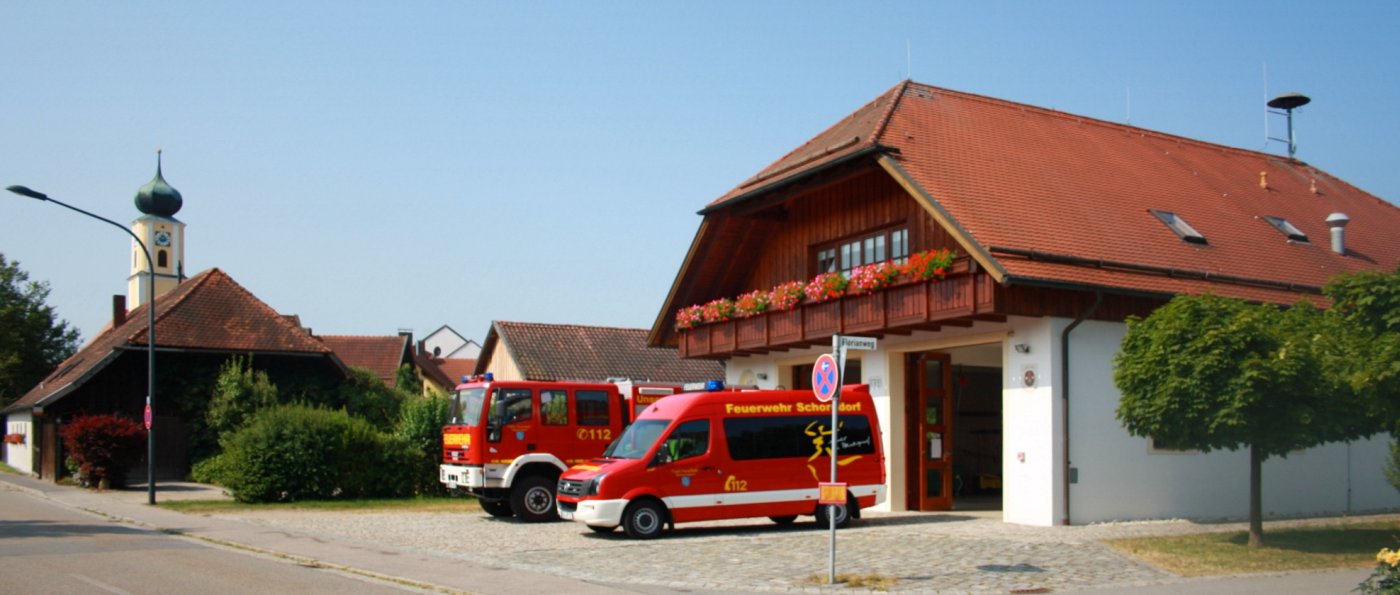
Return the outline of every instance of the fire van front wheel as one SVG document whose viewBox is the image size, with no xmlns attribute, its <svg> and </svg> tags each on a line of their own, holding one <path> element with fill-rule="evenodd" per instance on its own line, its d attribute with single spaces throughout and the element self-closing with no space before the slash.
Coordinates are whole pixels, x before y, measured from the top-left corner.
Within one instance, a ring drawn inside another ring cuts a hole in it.
<svg viewBox="0 0 1400 595">
<path fill-rule="evenodd" d="M 554 491 L 556 482 L 546 477 L 536 475 L 526 477 L 511 490 L 511 508 L 518 517 L 527 522 L 542 522 L 558 520 Z"/>
<path fill-rule="evenodd" d="M 626 509 L 623 516 L 623 527 L 626 534 L 630 537 L 636 539 L 652 539 L 660 536 L 665 526 L 665 509 L 661 504 L 650 500 L 641 500 L 632 503 Z"/>
</svg>

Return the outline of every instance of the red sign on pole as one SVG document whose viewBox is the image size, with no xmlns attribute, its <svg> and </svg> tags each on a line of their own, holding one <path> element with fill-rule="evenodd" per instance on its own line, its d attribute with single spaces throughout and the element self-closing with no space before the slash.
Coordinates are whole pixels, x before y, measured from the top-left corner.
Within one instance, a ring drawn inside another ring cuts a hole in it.
<svg viewBox="0 0 1400 595">
<path fill-rule="evenodd" d="M 146 429 L 150 430 L 152 426 L 152 411 L 151 406 L 147 404 L 144 410 L 144 424 Z"/>
<path fill-rule="evenodd" d="M 840 372 L 835 358 L 829 354 L 823 354 L 816 360 L 812 374 L 812 383 L 813 391 L 817 399 L 822 402 L 830 402 L 840 383 Z"/>
</svg>

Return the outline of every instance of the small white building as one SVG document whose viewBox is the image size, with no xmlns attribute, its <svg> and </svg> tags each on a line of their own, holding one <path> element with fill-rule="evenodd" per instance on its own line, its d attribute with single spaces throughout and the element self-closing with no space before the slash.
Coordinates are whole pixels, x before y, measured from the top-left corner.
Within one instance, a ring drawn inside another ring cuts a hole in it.
<svg viewBox="0 0 1400 595">
<path fill-rule="evenodd" d="M 704 218 L 647 340 L 652 346 L 678 346 L 682 357 L 722 360 L 729 382 L 772 388 L 809 388 L 813 363 L 837 334 L 876 337 L 877 350 L 850 352 L 845 382 L 867 384 L 878 403 L 887 452 L 889 510 L 1000 509 L 1006 522 L 1047 525 L 1158 518 L 1245 518 L 1248 513 L 1248 451 L 1201 453 L 1157 449 L 1149 440 L 1129 435 L 1114 416 L 1120 397 L 1111 377 L 1127 316 L 1146 316 L 1175 295 L 1209 293 L 1283 305 L 1306 300 L 1325 306 L 1320 290 L 1336 274 L 1400 266 L 1399 209 L 1304 162 L 906 81 L 885 93 L 700 210 Z M 1383 436 L 1347 444 L 1331 444 L 1265 462 L 1263 504 L 1266 517 L 1353 513 L 1400 508 L 1400 495 L 1383 478 L 1389 440 Z M 749 315 L 743 296 L 794 281 L 804 285 L 825 273 L 843 273 L 864 289 Z M 861 267 L 907 267 L 943 250 L 956 257 L 932 279 L 860 276 Z M 722 299 L 734 300 L 741 311 L 722 315 Z M 1344 229 L 1327 222 L 1335 212 L 1349 216 Z M 709 317 L 684 309 L 713 303 Z"/>
</svg>

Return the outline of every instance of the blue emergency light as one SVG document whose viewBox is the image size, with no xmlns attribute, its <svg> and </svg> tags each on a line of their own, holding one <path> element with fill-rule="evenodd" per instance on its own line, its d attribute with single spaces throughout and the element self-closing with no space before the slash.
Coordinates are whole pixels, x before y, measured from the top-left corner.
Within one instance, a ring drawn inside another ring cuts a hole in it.
<svg viewBox="0 0 1400 595">
<path fill-rule="evenodd" d="M 715 392 L 720 391 L 724 389 L 724 382 L 720 380 L 710 380 L 706 382 L 705 389 L 708 392 Z"/>
</svg>

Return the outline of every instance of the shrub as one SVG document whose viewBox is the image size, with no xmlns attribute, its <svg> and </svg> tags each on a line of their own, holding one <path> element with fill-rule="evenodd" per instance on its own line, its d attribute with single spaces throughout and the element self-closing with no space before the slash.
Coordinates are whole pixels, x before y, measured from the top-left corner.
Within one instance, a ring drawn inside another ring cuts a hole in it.
<svg viewBox="0 0 1400 595">
<path fill-rule="evenodd" d="M 404 402 L 395 434 L 412 453 L 409 486 L 415 494 L 445 493 L 445 486 L 438 481 L 438 465 L 442 458 L 442 427 L 448 423 L 450 413 L 448 400 L 445 395 L 435 391 L 426 398 L 414 398 Z"/>
<path fill-rule="evenodd" d="M 61 434 L 65 448 L 76 465 L 83 485 L 103 487 L 117 487 L 123 485 L 127 471 L 141 460 L 146 440 L 146 432 L 143 426 L 135 421 L 112 414 L 77 416 L 72 421 L 62 427 Z"/>
<path fill-rule="evenodd" d="M 340 387 L 341 399 L 349 413 L 363 419 L 380 428 L 390 428 L 398 418 L 403 395 L 394 389 L 389 387 L 373 372 L 364 368 L 351 367 L 349 376 Z"/>
<path fill-rule="evenodd" d="M 270 381 L 267 372 L 253 370 L 251 357 L 245 358 L 235 356 L 227 360 L 220 368 L 206 416 L 210 429 L 218 436 L 236 430 L 258 410 L 276 405 L 278 401 L 278 388 Z"/>
<path fill-rule="evenodd" d="M 297 405 L 286 405 L 260 410 L 244 426 L 226 437 L 223 454 L 200 465 L 199 473 L 215 478 L 240 501 L 247 502 L 398 496 L 408 492 L 407 475 L 412 453 L 406 442 L 381 434 L 366 420 L 351 417 L 348 413 Z"/>
</svg>

